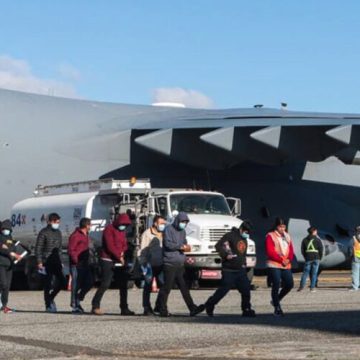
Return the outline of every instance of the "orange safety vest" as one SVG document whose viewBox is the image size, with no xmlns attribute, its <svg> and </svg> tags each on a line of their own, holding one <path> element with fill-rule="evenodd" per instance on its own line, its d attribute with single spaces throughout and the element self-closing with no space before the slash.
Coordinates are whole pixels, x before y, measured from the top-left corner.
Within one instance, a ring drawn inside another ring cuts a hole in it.
<svg viewBox="0 0 360 360">
<path fill-rule="evenodd" d="M 283 239 L 282 238 L 276 231 L 274 231 L 267 234 L 270 235 L 273 241 L 275 246 L 275 250 L 281 258 L 288 258 L 289 253 L 290 249 L 291 238 L 289 234 L 285 232 L 285 238 L 288 244 L 288 245 L 285 249 L 282 243 Z M 291 269 L 291 262 L 289 262 L 287 266 L 284 266 L 280 263 L 279 262 L 268 259 L 267 262 L 268 267 L 274 268 L 287 269 Z"/>
<path fill-rule="evenodd" d="M 354 257 L 359 258 L 360 258 L 360 243 L 354 236 L 353 240 L 354 244 L 353 247 L 353 251 Z"/>
</svg>

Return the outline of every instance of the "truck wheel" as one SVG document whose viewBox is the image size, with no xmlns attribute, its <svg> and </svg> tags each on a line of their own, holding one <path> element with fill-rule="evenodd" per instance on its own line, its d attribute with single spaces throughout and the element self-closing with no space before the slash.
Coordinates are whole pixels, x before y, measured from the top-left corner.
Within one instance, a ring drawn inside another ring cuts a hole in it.
<svg viewBox="0 0 360 360">
<path fill-rule="evenodd" d="M 39 275 L 35 268 L 34 270 L 29 271 L 27 274 L 27 281 L 28 289 L 31 290 L 42 290 L 43 288 L 43 283 L 41 275 Z"/>
</svg>

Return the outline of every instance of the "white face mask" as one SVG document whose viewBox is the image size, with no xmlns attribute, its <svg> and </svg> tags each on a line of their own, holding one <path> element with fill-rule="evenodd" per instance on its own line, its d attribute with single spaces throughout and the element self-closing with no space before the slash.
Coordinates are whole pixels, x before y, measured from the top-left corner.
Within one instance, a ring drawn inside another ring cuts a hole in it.
<svg viewBox="0 0 360 360">
<path fill-rule="evenodd" d="M 5 230 L 2 230 L 2 234 L 5 236 L 9 236 L 11 232 L 11 231 L 7 229 L 3 229 Z"/>
<path fill-rule="evenodd" d="M 160 232 L 163 232 L 165 229 L 165 224 L 161 224 L 157 226 L 157 230 Z"/>
<path fill-rule="evenodd" d="M 53 230 L 58 230 L 60 225 L 61 224 L 56 223 L 52 223 L 51 226 Z"/>
</svg>

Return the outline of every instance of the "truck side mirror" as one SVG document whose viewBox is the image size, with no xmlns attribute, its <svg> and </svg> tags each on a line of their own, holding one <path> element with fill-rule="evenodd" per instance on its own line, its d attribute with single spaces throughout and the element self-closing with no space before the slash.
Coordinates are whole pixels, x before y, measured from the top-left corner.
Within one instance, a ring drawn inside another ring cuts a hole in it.
<svg viewBox="0 0 360 360">
<path fill-rule="evenodd" d="M 233 216 L 240 216 L 241 214 L 241 199 L 237 198 L 230 197 L 226 199 L 230 208 L 231 212 Z"/>
</svg>

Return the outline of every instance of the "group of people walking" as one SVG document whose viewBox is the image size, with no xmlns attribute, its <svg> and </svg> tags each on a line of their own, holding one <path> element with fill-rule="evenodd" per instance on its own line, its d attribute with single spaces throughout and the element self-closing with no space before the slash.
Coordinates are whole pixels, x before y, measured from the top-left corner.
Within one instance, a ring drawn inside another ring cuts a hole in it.
<svg viewBox="0 0 360 360">
<path fill-rule="evenodd" d="M 180 212 L 171 224 L 167 224 L 166 219 L 159 215 L 154 217 L 152 226 L 143 232 L 138 257 L 144 281 L 142 303 L 145 315 L 157 314 L 162 317 L 170 316 L 168 305 L 169 295 L 176 282 L 191 317 L 205 311 L 208 316 L 213 316 L 216 305 L 222 300 L 231 289 L 236 288 L 241 295 L 241 308 L 243 317 L 256 317 L 255 311 L 251 308 L 251 285 L 247 276 L 246 263 L 247 240 L 252 230 L 252 224 L 248 221 L 243 221 L 239 228 L 234 228 L 220 239 L 215 247 L 222 260 L 222 277 L 220 285 L 213 294 L 202 304 L 196 306 L 184 278 L 186 255 L 191 249 L 186 240 L 186 228 L 190 220 L 186 213 Z M 127 228 L 132 225 L 128 214 L 119 214 L 103 231 L 99 263 L 101 271 L 101 282 L 91 302 L 92 306 L 91 312 L 95 315 L 104 315 L 101 305 L 102 298 L 114 280 L 119 291 L 121 315 L 130 316 L 135 314 L 128 306 L 128 291 L 129 273 L 127 267 L 127 255 L 128 249 Z M 63 272 L 63 266 L 61 258 L 62 244 L 62 234 L 59 228 L 61 219 L 57 212 L 48 215 L 48 225 L 39 232 L 35 247 L 35 254 L 38 270 L 44 280 L 44 299 L 46 311 L 53 313 L 57 311 L 55 298 L 61 289 L 65 287 L 67 282 Z M 294 257 L 294 246 L 283 219 L 277 218 L 273 228 L 266 236 L 265 243 L 269 281 L 271 285 L 271 301 L 275 316 L 284 316 L 281 302 L 294 286 L 291 264 Z M 85 313 L 81 303 L 95 282 L 91 265 L 92 251 L 93 246 L 89 236 L 91 225 L 91 218 L 82 218 L 77 229 L 71 235 L 68 242 L 68 250 L 71 279 L 71 311 L 76 314 Z M 13 311 L 8 306 L 8 297 L 12 275 L 13 262 L 21 258 L 15 251 L 15 244 L 11 236 L 12 230 L 10 221 L 6 220 L 0 225 L 0 277 L 1 309 L 5 314 Z M 304 270 L 298 291 L 303 291 L 307 278 L 311 274 L 310 290 L 314 291 L 323 248 L 315 227 L 310 227 L 301 247 L 305 262 Z M 353 275 L 353 288 L 359 288 L 360 263 L 360 226 L 353 240 L 354 257 L 353 268 L 357 277 Z M 154 279 L 160 289 L 154 307 L 151 305 L 150 296 Z"/>
</svg>

